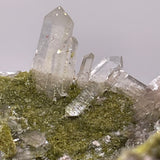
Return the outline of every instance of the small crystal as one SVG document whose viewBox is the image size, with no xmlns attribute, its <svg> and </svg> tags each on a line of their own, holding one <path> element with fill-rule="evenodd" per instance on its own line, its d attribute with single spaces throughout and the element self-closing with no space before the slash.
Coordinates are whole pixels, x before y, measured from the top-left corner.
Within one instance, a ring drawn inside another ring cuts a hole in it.
<svg viewBox="0 0 160 160">
<path fill-rule="evenodd" d="M 133 98 L 135 98 L 142 95 L 142 92 L 143 94 L 146 88 L 146 85 L 145 85 L 131 76 L 127 74 L 127 73 L 122 70 L 119 71 L 116 71 L 111 74 L 106 82 L 113 91 L 114 89 L 114 91 L 118 89 L 122 91 L 129 96 Z"/>
<path fill-rule="evenodd" d="M 59 160 L 73 160 L 67 155 L 62 155 L 64 156 L 58 159 Z"/>
<path fill-rule="evenodd" d="M 82 63 L 80 69 L 79 74 L 78 72 L 78 77 L 77 80 L 78 78 L 78 83 L 81 83 L 79 84 L 84 83 L 89 81 L 89 79 L 91 70 L 94 58 L 94 54 L 91 53 L 83 57 Z"/>
<path fill-rule="evenodd" d="M 108 135 L 103 138 L 105 139 L 103 139 L 106 144 L 110 143 L 111 141 L 111 137 L 112 136 Z"/>
<path fill-rule="evenodd" d="M 146 125 L 148 125 L 147 123 L 155 122 L 159 119 L 160 103 L 160 87 L 159 89 L 160 83 L 160 76 L 159 76 L 155 79 L 148 85 L 144 94 L 138 98 L 138 102 L 134 105 L 134 109 L 135 109 L 137 114 L 136 118 L 139 120 L 146 119 Z"/>
<path fill-rule="evenodd" d="M 69 117 L 75 116 L 79 116 L 90 104 L 90 102 L 99 94 L 97 94 L 99 90 L 98 87 L 94 87 L 97 86 L 93 83 L 90 83 L 90 86 L 83 90 L 66 108 L 65 111 L 65 115 Z"/>
<path fill-rule="evenodd" d="M 34 147 L 37 148 L 41 146 L 46 144 L 46 139 L 44 134 L 37 131 L 29 131 L 31 132 L 27 132 L 23 135 L 22 139 L 26 144 Z"/>
<path fill-rule="evenodd" d="M 92 142 L 93 145 L 97 147 L 100 147 L 101 145 L 99 141 L 96 140 Z"/>
<path fill-rule="evenodd" d="M 109 75 L 115 71 L 120 70 L 123 66 L 123 62 L 122 57 L 114 56 L 106 58 L 105 58 L 93 69 L 91 73 L 90 80 L 92 81 L 99 82 L 97 83 L 103 82 L 107 80 Z"/>
<path fill-rule="evenodd" d="M 159 86 L 160 88 L 160 76 L 159 76 L 153 80 L 149 85 L 148 87 L 152 89 L 153 91 L 158 90 L 160 89 Z"/>
</svg>

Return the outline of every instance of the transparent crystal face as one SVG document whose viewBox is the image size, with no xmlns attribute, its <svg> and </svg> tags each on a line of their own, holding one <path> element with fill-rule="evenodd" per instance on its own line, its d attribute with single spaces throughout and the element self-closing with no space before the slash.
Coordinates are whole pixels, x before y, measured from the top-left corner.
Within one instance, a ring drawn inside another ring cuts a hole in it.
<svg viewBox="0 0 160 160">
<path fill-rule="evenodd" d="M 78 79 L 77 77 L 79 83 L 80 82 L 88 82 L 89 80 L 91 70 L 94 58 L 94 54 L 91 53 L 85 56 L 84 57 L 82 61 L 82 62 L 79 73 L 78 74 Z"/>
<path fill-rule="evenodd" d="M 52 72 L 50 73 L 56 77 L 62 78 L 67 79 L 65 78 L 72 79 L 74 76 L 74 72 L 75 74 L 74 70 L 76 54 L 76 49 L 78 45 L 78 43 L 76 39 L 72 37 L 73 38 L 69 38 L 67 42 L 64 44 L 64 48 L 58 50 L 56 54 L 52 55 L 54 56 L 53 58 L 54 60 L 52 64 Z"/>
<path fill-rule="evenodd" d="M 76 38 L 72 37 L 73 27 L 74 25 L 72 20 L 69 16 L 63 9 L 62 7 L 58 7 L 47 15 L 45 16 L 41 32 L 37 50 L 36 49 L 36 54 L 34 58 L 33 66 L 33 70 L 35 74 L 37 85 L 41 89 L 46 91 L 48 95 L 56 95 L 57 93 L 60 95 L 66 95 L 65 91 L 68 86 L 72 83 L 73 79 L 75 76 L 75 63 L 76 51 L 78 44 L 78 40 L 77 42 Z"/>
<path fill-rule="evenodd" d="M 105 58 L 92 70 L 90 77 L 90 79 L 91 81 L 100 82 L 98 83 L 106 81 L 107 80 L 109 75 L 112 73 L 114 72 L 112 71 L 120 70 L 123 66 L 123 64 L 122 57 L 115 56 L 111 57 Z"/>
<path fill-rule="evenodd" d="M 147 87 L 146 90 L 143 95 L 138 98 L 137 102 L 134 107 L 137 111 L 137 119 L 142 120 L 146 119 L 146 123 L 147 125 L 152 122 L 155 122 L 159 120 L 160 103 L 160 87 L 159 89 L 160 83 L 160 76 L 159 76 L 153 80 Z"/>
<path fill-rule="evenodd" d="M 160 76 L 159 76 L 153 80 L 149 85 L 148 87 L 152 89 L 153 91 L 158 90 L 160 89 Z"/>
<path fill-rule="evenodd" d="M 82 91 L 68 106 L 66 106 L 65 112 L 65 116 L 71 117 L 78 116 L 89 106 L 91 101 L 98 95 L 98 91 L 99 91 L 97 86 L 93 83 L 94 84 L 90 83 L 89 86 Z"/>
<path fill-rule="evenodd" d="M 73 26 L 74 26 L 73 22 L 66 12 L 64 11 L 62 7 L 58 7 L 47 15 L 45 16 L 43 26 L 41 32 L 40 38 L 36 52 L 36 56 L 35 56 L 33 65 L 33 69 L 40 71 L 40 72 L 51 73 L 53 72 L 53 62 L 58 60 L 54 59 L 59 52 L 57 51 L 61 50 L 65 50 L 67 42 L 71 38 L 73 30 Z"/>
<path fill-rule="evenodd" d="M 116 71 L 114 72 L 109 76 L 107 81 L 105 82 L 109 84 L 109 85 L 112 90 L 119 89 L 121 90 L 128 95 L 135 98 L 136 97 L 141 96 L 142 94 L 146 89 L 146 85 L 137 80 L 122 70 L 119 71 Z"/>
</svg>

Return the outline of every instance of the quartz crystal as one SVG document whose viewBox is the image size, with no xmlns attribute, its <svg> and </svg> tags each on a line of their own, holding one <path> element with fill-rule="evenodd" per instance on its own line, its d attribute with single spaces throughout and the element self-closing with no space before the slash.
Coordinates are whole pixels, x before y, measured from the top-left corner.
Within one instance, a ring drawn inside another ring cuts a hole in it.
<svg viewBox="0 0 160 160">
<path fill-rule="evenodd" d="M 57 160 L 73 160 L 67 155 L 63 155 L 63 157 L 61 157 Z"/>
<path fill-rule="evenodd" d="M 144 92 L 146 88 L 146 85 L 137 80 L 130 75 L 129 75 L 125 72 L 123 70 L 119 70 L 114 72 L 109 76 L 107 81 L 106 82 L 106 83 L 109 87 L 111 89 L 114 91 L 118 91 L 116 90 L 118 89 L 122 91 L 129 96 L 133 98 L 136 98 L 142 95 Z"/>
<path fill-rule="evenodd" d="M 22 139 L 26 144 L 31 146 L 37 148 L 41 146 L 46 144 L 46 142 L 47 142 L 44 134 L 37 131 L 31 131 L 33 132 L 28 132 L 23 135 L 22 138 Z"/>
<path fill-rule="evenodd" d="M 87 160 L 91 159 L 98 160 L 115 160 L 118 155 L 120 150 L 125 147 L 129 148 L 133 146 L 142 144 L 152 133 L 157 133 L 148 140 L 145 144 L 125 153 L 118 160 L 140 159 L 151 160 L 158 160 L 160 157 L 159 151 L 160 147 L 160 75 L 156 78 L 147 86 L 140 82 L 124 71 L 122 70 L 123 64 L 122 57 L 116 56 L 106 57 L 92 69 L 94 57 L 92 53 L 84 56 L 79 73 L 75 75 L 75 68 L 76 50 L 79 42 L 72 36 L 73 28 L 73 22 L 66 12 L 64 11 L 62 7 L 58 7 L 45 17 L 31 72 L 16 73 L 12 72 L 0 72 L 0 159 L 25 160 L 34 160 L 38 159 L 51 160 L 70 160 L 81 159 Z"/>
<path fill-rule="evenodd" d="M 104 58 L 92 71 L 90 76 L 90 80 L 93 81 L 100 83 L 105 81 L 107 80 L 109 75 L 114 71 L 121 69 L 123 66 L 123 62 L 122 57 L 115 56 L 111 56 L 111 57 Z"/>
<path fill-rule="evenodd" d="M 148 88 L 152 89 L 154 91 L 159 90 L 160 88 L 159 89 L 160 85 L 160 76 L 159 76 L 153 80 L 148 86 Z"/>
<path fill-rule="evenodd" d="M 85 88 L 76 98 L 76 99 L 67 106 L 65 112 L 66 110 L 66 116 L 79 116 L 90 104 L 90 103 L 95 97 L 104 92 L 104 85 L 110 74 L 114 71 L 120 70 L 123 65 L 122 61 L 122 57 L 118 57 L 114 56 L 115 57 L 109 57 L 102 60 L 91 72 L 88 85 L 87 84 Z"/>
<path fill-rule="evenodd" d="M 91 53 L 83 57 L 82 63 L 80 69 L 79 73 L 78 74 L 78 78 L 77 79 L 79 80 L 77 80 L 80 85 L 82 84 L 80 83 L 87 83 L 89 80 L 90 75 L 91 71 L 94 58 L 94 54 Z"/>
<path fill-rule="evenodd" d="M 63 9 L 62 7 L 58 7 L 47 15 L 45 16 L 43 24 L 37 50 L 36 49 L 36 54 L 35 59 L 33 65 L 33 69 L 34 69 L 41 72 L 48 73 L 53 73 L 54 70 L 53 63 L 55 63 L 56 59 L 54 59 L 54 56 L 61 53 L 61 50 L 65 48 L 64 44 L 66 44 L 71 36 L 72 36 L 73 26 L 73 22 L 69 16 L 68 15 Z"/>
<path fill-rule="evenodd" d="M 33 73 L 35 73 L 35 77 L 37 82 L 37 86 L 43 90 L 46 90 L 47 93 L 55 95 L 57 93 L 61 95 L 64 95 L 65 89 L 65 87 L 72 83 L 72 81 L 75 75 L 74 67 L 75 65 L 75 54 L 78 42 L 77 41 L 73 36 L 72 38 L 73 26 L 73 22 L 69 16 L 63 9 L 62 7 L 58 7 L 47 15 L 45 16 L 43 25 L 36 53 L 33 64 Z"/>
<path fill-rule="evenodd" d="M 89 106 L 91 101 L 98 95 L 99 91 L 99 87 L 94 83 L 90 83 L 76 98 L 66 107 L 65 112 L 65 116 L 71 117 L 78 116 Z"/>
<path fill-rule="evenodd" d="M 155 122 L 158 120 L 159 120 L 160 102 L 160 76 L 159 76 L 156 78 L 148 85 L 146 90 L 144 94 L 138 98 L 137 102 L 134 107 L 134 108 L 137 112 L 137 119 L 141 120 L 144 119 L 145 119 L 146 125 L 149 125 L 146 123 Z"/>
</svg>

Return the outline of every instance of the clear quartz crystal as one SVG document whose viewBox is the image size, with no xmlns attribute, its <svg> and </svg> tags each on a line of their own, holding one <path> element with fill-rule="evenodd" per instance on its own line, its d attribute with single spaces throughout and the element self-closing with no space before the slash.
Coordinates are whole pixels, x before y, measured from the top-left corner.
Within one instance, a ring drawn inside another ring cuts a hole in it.
<svg viewBox="0 0 160 160">
<path fill-rule="evenodd" d="M 160 85 L 160 76 L 159 76 L 153 80 L 152 81 L 148 86 L 148 87 L 154 91 L 159 90 L 160 88 L 159 89 Z"/>
<path fill-rule="evenodd" d="M 83 57 L 82 63 L 80 69 L 80 71 L 79 71 L 77 80 L 79 84 L 88 82 L 89 80 L 90 75 L 91 71 L 94 58 L 94 54 L 92 53 L 89 54 Z"/>
<path fill-rule="evenodd" d="M 46 144 L 46 141 L 45 134 L 37 131 L 31 131 L 29 132 L 25 132 L 27 133 L 23 134 L 22 139 L 26 144 L 31 146 L 37 148 L 41 146 Z"/>
<path fill-rule="evenodd" d="M 134 108 L 137 112 L 137 119 L 142 120 L 142 119 L 144 120 L 145 119 L 147 125 L 148 125 L 147 123 L 155 122 L 159 119 L 160 103 L 160 76 L 159 76 L 156 78 L 148 85 L 144 94 L 138 98 L 137 102 L 134 106 Z"/>
<path fill-rule="evenodd" d="M 36 54 L 35 59 L 33 65 L 33 69 L 37 70 L 41 72 L 48 73 L 52 73 L 52 65 L 54 62 L 52 61 L 56 61 L 53 56 L 60 53 L 58 52 L 64 48 L 64 45 L 69 39 L 72 35 L 73 29 L 73 22 L 70 17 L 66 14 L 62 7 L 58 7 L 47 15 L 45 16 L 43 24 L 37 50 L 36 49 Z"/>
<path fill-rule="evenodd" d="M 114 71 L 121 69 L 123 66 L 123 62 L 122 57 L 115 56 L 111 56 L 111 57 L 104 58 L 92 71 L 90 76 L 90 80 L 93 81 L 98 82 L 98 83 L 106 81 L 109 75 Z"/>
<path fill-rule="evenodd" d="M 70 104 L 66 107 L 65 112 L 65 116 L 70 117 L 78 116 L 89 106 L 91 101 L 98 95 L 99 91 L 99 90 L 98 86 L 94 83 L 90 83 L 87 87 L 87 88 L 82 91 Z"/>
<path fill-rule="evenodd" d="M 133 98 L 135 98 L 141 96 L 144 92 L 146 88 L 146 85 L 137 80 L 122 70 L 121 70 L 113 72 L 110 76 L 109 76 L 107 81 L 106 82 L 106 83 L 109 87 L 110 88 L 113 90 L 117 90 L 118 89 L 122 91 L 129 96 Z"/>
<path fill-rule="evenodd" d="M 66 111 L 65 115 L 69 117 L 70 116 L 78 116 L 89 106 L 91 101 L 97 96 L 104 91 L 104 86 L 105 82 L 108 78 L 108 77 L 113 71 L 118 70 L 123 66 L 122 59 L 122 57 L 118 57 L 114 56 L 116 57 L 110 57 L 106 58 L 103 60 L 92 70 L 89 83 L 88 84 L 84 90 L 76 97 L 76 99 L 71 102 L 66 108 L 65 113 Z"/>
<path fill-rule="evenodd" d="M 38 45 L 34 59 L 33 66 L 33 71 L 35 74 L 36 81 L 37 83 L 37 87 L 43 90 L 46 90 L 47 94 L 54 95 L 58 93 L 58 94 L 63 96 L 67 94 L 65 94 L 66 87 L 70 85 L 72 83 L 73 79 L 75 76 L 75 59 L 76 51 L 78 43 L 76 39 L 72 37 L 73 27 L 74 25 L 72 20 L 69 16 L 63 9 L 62 7 L 58 7 L 47 15 L 45 16 L 43 25 Z"/>
</svg>

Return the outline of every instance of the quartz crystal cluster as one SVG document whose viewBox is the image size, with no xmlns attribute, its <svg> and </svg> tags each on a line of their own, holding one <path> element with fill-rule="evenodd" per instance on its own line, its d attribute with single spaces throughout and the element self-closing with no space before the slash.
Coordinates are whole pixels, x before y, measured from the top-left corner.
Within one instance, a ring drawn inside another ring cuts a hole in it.
<svg viewBox="0 0 160 160">
<path fill-rule="evenodd" d="M 114 56 L 105 58 L 98 64 L 93 68 L 92 66 L 94 58 L 94 54 L 90 53 L 83 58 L 79 73 L 75 76 L 75 62 L 76 50 L 78 42 L 72 35 L 73 29 L 73 22 L 69 15 L 64 11 L 62 7 L 58 7 L 47 15 L 45 16 L 43 25 L 38 46 L 34 60 L 32 70 L 35 75 L 36 82 L 38 89 L 44 90 L 52 99 L 56 100 L 57 96 L 67 96 L 67 89 L 75 80 L 82 90 L 80 94 L 66 107 L 66 111 L 65 116 L 78 116 L 89 106 L 91 101 L 100 94 L 101 94 L 107 89 L 115 90 L 119 89 L 125 93 L 129 96 L 135 98 L 141 95 L 146 89 L 146 85 L 140 82 L 122 70 L 123 64 L 122 57 Z"/>
<path fill-rule="evenodd" d="M 58 7 L 47 15 L 45 16 L 43 25 L 31 72 L 0 72 L 0 160 L 29 160 L 33 159 L 52 160 L 74 160 L 78 159 L 91 160 L 114 160 L 118 157 L 120 150 L 124 147 L 130 148 L 138 145 L 140 146 L 125 152 L 120 156 L 118 160 L 160 160 L 160 75 L 156 78 L 148 85 L 146 85 L 136 79 L 123 70 L 123 61 L 121 56 L 107 56 L 98 63 L 97 65 L 93 66 L 94 56 L 93 52 L 84 56 L 78 74 L 75 74 L 76 51 L 78 44 L 77 40 L 72 36 L 73 28 L 73 21 L 62 7 Z M 150 136 L 148 141 L 145 140 Z"/>
</svg>

